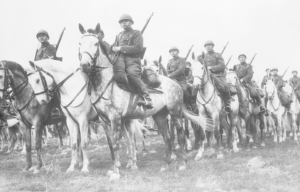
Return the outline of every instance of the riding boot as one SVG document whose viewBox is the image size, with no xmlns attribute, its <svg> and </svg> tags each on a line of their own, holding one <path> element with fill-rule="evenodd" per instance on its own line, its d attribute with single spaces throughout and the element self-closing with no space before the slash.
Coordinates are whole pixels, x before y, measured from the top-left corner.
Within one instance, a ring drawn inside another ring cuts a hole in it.
<svg viewBox="0 0 300 192">
<path fill-rule="evenodd" d="M 140 97 L 140 99 L 137 103 L 138 107 L 139 106 L 143 105 L 144 106 L 148 109 L 152 109 L 153 107 L 152 99 L 151 99 L 149 94 L 145 85 L 140 78 L 135 78 L 133 82 L 132 80 L 131 82 L 135 87 Z"/>
<path fill-rule="evenodd" d="M 231 98 L 229 90 L 228 92 L 224 92 L 223 95 L 223 97 L 225 105 L 225 111 L 229 113 L 232 111 L 231 108 Z"/>
<path fill-rule="evenodd" d="M 262 105 L 262 101 L 261 100 L 260 95 L 257 94 L 255 98 L 256 98 L 257 105 L 259 106 L 260 112 L 264 112 L 265 111 L 265 107 Z"/>
</svg>

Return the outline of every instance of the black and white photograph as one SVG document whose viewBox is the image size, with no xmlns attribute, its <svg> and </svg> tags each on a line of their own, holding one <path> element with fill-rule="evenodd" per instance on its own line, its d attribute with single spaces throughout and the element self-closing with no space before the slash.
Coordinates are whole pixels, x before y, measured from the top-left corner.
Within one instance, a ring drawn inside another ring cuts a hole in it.
<svg viewBox="0 0 300 192">
<path fill-rule="evenodd" d="M 300 73 L 300 1 L 294 0 L 1 0 L 0 7 L 0 192 L 300 192 Z"/>
</svg>

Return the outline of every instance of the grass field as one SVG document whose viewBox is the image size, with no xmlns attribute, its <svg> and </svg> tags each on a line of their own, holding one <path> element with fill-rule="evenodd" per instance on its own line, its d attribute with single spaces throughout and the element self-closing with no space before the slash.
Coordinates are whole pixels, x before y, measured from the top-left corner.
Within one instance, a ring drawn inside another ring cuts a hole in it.
<svg viewBox="0 0 300 192">
<path fill-rule="evenodd" d="M 139 171 L 126 170 L 127 157 L 125 145 L 122 145 L 121 152 L 121 159 L 122 165 L 121 172 L 121 178 L 118 182 L 110 183 L 109 178 L 106 174 L 112 164 L 109 150 L 107 146 L 105 138 L 101 138 L 97 141 L 93 141 L 89 147 L 90 167 L 90 172 L 86 174 L 80 172 L 78 167 L 74 173 L 65 173 L 70 163 L 71 152 L 68 146 L 58 150 L 58 140 L 54 139 L 50 140 L 50 144 L 44 147 L 43 153 L 44 167 L 40 173 L 24 172 L 22 170 L 25 166 L 25 156 L 16 151 L 11 154 L 0 153 L 0 191 L 61 191 L 65 192 L 72 191 L 82 191 L 86 192 L 93 191 L 168 191 L 176 192 L 187 191 L 213 191 L 218 192 L 233 191 L 238 192 L 257 191 L 261 192 L 286 191 L 293 192 L 300 191 L 300 146 L 295 142 L 290 139 L 283 143 L 273 143 L 270 137 L 266 139 L 266 147 L 248 150 L 243 149 L 238 153 L 234 153 L 223 150 L 224 158 L 218 159 L 215 155 L 210 157 L 206 157 L 199 161 L 193 161 L 194 153 L 189 153 L 188 169 L 179 173 L 178 168 L 174 161 L 166 172 L 160 173 L 159 171 L 163 161 L 164 149 L 163 141 L 161 136 L 152 136 L 147 139 L 148 145 L 147 150 L 153 152 L 143 156 L 138 154 Z M 264 166 L 256 169 L 250 169 L 247 165 L 250 159 L 255 157 L 261 157 L 265 164 Z M 33 160 L 35 163 L 35 154 Z"/>
</svg>

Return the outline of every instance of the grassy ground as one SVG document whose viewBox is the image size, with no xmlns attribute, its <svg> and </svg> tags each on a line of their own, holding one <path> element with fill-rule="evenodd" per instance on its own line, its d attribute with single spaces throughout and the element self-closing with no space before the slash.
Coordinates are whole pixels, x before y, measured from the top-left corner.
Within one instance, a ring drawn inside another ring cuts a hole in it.
<svg viewBox="0 0 300 192">
<path fill-rule="evenodd" d="M 43 152 L 43 158 L 45 166 L 39 174 L 32 174 L 32 172 L 21 172 L 25 165 L 25 156 L 17 152 L 10 154 L 0 153 L 0 191 L 62 191 L 66 192 L 71 191 L 144 191 L 171 191 L 175 192 L 188 191 L 214 191 L 219 192 L 228 191 L 235 192 L 257 191 L 261 192 L 268 191 L 292 191 L 290 192 L 300 191 L 300 186 L 299 182 L 300 174 L 300 154 L 299 145 L 295 142 L 289 139 L 283 143 L 273 143 L 271 138 L 266 138 L 266 147 L 248 150 L 244 149 L 238 153 L 235 153 L 223 151 L 224 158 L 218 159 L 214 156 L 205 158 L 200 161 L 193 161 L 194 154 L 190 152 L 187 171 L 178 172 L 177 165 L 174 161 L 166 172 L 160 173 L 159 171 L 163 161 L 164 149 L 164 145 L 161 136 L 152 136 L 146 140 L 149 143 L 148 150 L 157 153 L 148 153 L 145 157 L 138 153 L 138 161 L 139 171 L 125 170 L 127 159 L 125 145 L 122 145 L 121 162 L 122 162 L 121 177 L 120 181 L 115 183 L 110 183 L 106 174 L 111 166 L 110 153 L 104 137 L 97 141 L 93 141 L 89 147 L 90 167 L 90 173 L 85 174 L 81 173 L 79 168 L 73 173 L 69 174 L 65 173 L 70 163 L 70 150 L 68 146 L 58 150 L 58 141 L 55 139 L 51 140 L 49 145 L 45 146 Z M 254 157 L 260 156 L 267 163 L 264 167 L 253 171 L 247 168 L 248 161 Z"/>
</svg>

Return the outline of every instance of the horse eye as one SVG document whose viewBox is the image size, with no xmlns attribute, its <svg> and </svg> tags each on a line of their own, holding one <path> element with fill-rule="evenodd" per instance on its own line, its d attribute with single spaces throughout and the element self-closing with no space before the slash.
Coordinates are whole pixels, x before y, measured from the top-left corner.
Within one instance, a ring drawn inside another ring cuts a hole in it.
<svg viewBox="0 0 300 192">
<path fill-rule="evenodd" d="M 38 78 L 36 81 L 37 85 L 38 84 L 40 80 Z"/>
</svg>

